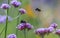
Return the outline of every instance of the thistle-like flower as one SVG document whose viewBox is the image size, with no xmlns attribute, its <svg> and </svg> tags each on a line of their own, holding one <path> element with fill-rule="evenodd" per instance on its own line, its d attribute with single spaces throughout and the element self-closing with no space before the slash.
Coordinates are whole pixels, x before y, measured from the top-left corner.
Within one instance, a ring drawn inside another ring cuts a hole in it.
<svg viewBox="0 0 60 38">
<path fill-rule="evenodd" d="M 45 38 L 44 37 L 47 33 L 47 32 L 46 28 L 40 28 L 36 30 L 35 29 L 35 33 L 41 37 L 41 38 Z"/>
<path fill-rule="evenodd" d="M 23 29 L 31 30 L 33 27 L 31 24 L 23 21 L 22 23 L 17 26 L 18 30 L 25 30 Z"/>
<path fill-rule="evenodd" d="M 15 7 L 19 7 L 21 4 L 22 3 L 16 0 L 13 0 L 9 3 L 11 4 Z"/>
<path fill-rule="evenodd" d="M 26 10 L 22 8 L 20 8 L 19 11 L 21 14 L 25 14 L 26 12 Z"/>
<path fill-rule="evenodd" d="M 53 32 L 54 30 L 54 28 L 52 27 L 47 28 L 46 30 L 48 34 Z"/>
<path fill-rule="evenodd" d="M 46 28 L 40 28 L 36 30 L 35 29 L 35 33 L 38 35 L 45 35 L 47 33 Z"/>
<path fill-rule="evenodd" d="M 55 28 L 56 29 L 58 25 L 55 23 L 53 23 L 49 26 Z"/>
<path fill-rule="evenodd" d="M 9 4 L 2 4 L 0 8 L 5 9 L 9 9 L 10 8 Z"/>
<path fill-rule="evenodd" d="M 17 38 L 15 34 L 11 34 L 6 37 L 8 38 Z"/>
<path fill-rule="evenodd" d="M 55 34 L 56 34 L 60 36 L 60 29 L 56 30 Z"/>
</svg>

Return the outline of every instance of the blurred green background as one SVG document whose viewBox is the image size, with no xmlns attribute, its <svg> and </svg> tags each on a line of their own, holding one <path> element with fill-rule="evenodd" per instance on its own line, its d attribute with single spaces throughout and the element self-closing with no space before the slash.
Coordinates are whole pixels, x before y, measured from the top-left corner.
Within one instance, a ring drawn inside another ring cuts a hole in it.
<svg viewBox="0 0 60 38">
<path fill-rule="evenodd" d="M 47 5 L 45 6 L 43 6 L 44 4 L 40 7 L 39 8 L 43 10 L 40 12 L 35 13 L 37 12 L 35 11 L 33 11 L 36 15 L 35 14 L 36 18 L 29 17 L 27 14 L 21 15 L 20 16 L 19 21 L 20 19 L 19 23 L 21 20 L 25 20 L 30 23 L 34 26 L 34 29 L 33 29 L 28 32 L 27 33 L 27 38 L 39 38 L 34 32 L 34 30 L 38 28 L 47 27 L 52 23 L 54 22 L 58 24 L 58 28 L 60 28 L 60 0 L 57 0 L 56 4 L 58 5 L 54 5 L 53 8 Z M 34 10 L 35 7 L 33 7 L 32 3 L 33 2 L 35 2 L 31 0 L 17 0 L 22 2 L 22 5 L 18 8 L 14 8 L 12 5 L 11 8 L 10 7 L 9 11 L 8 15 L 12 17 L 12 18 L 16 17 L 19 12 L 18 13 L 18 9 L 23 8 L 27 8 L 28 4 L 29 5 L 33 8 L 29 11 Z M 15 33 L 13 34 L 16 34 L 16 32 L 17 20 L 14 20 L 10 22 L 9 21 L 8 26 L 7 35 Z M 24 38 L 24 36 L 23 31 L 18 31 L 18 36 L 17 34 L 18 38 Z M 54 34 L 50 34 L 50 35 L 44 37 L 47 38 L 58 38 L 58 36 Z M 2 31 L 5 26 L 5 22 L 4 24 L 0 24 L 0 33 Z M 0 9 L 0 15 L 5 15 L 5 11 L 2 9 Z M 8 0 L 4 0 L 0 0 L 0 7 L 2 3 L 7 3 Z M 0 38 L 4 38 L 4 33 L 5 35 L 4 30 L 0 36 Z M 12 0 L 9 0 L 10 1 Z M 56 6 L 56 7 L 55 8 L 55 6 Z M 38 14 L 39 14 L 39 15 L 38 16 Z M 32 1 L 32 2 L 31 2 L 31 1 Z"/>
</svg>

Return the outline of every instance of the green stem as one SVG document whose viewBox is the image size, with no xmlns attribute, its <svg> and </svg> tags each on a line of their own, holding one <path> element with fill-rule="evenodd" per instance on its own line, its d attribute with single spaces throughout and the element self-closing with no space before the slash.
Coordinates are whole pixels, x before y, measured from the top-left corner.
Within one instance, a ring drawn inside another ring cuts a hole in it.
<svg viewBox="0 0 60 38">
<path fill-rule="evenodd" d="M 19 24 L 19 16 L 21 16 L 19 15 L 19 11 L 17 15 L 18 17 L 17 17 L 17 24 L 16 25 L 17 26 Z M 18 38 L 18 29 L 16 29 L 16 35 L 17 35 L 17 38 Z M 19 15 L 19 16 L 18 16 Z"/>
<path fill-rule="evenodd" d="M 18 15 L 18 16 L 13 18 L 12 21 L 17 19 L 20 15 Z"/>
<path fill-rule="evenodd" d="M 5 38 L 6 38 L 7 33 L 7 29 L 8 21 L 8 11 L 7 9 L 6 17 L 6 21 L 5 32 Z"/>
<path fill-rule="evenodd" d="M 59 37 L 60 38 L 60 34 Z"/>
<path fill-rule="evenodd" d="M 24 38 L 26 38 L 26 29 L 24 29 Z"/>
<path fill-rule="evenodd" d="M 19 16 L 17 19 L 17 26 L 19 23 Z M 17 31 L 16 29 L 16 33 L 17 35 Z M 19 15 L 19 14 L 18 13 L 18 15 Z"/>
<path fill-rule="evenodd" d="M 44 38 L 44 35 L 41 35 L 41 38 Z"/>
<path fill-rule="evenodd" d="M 9 9 L 7 9 L 6 14 L 6 21 L 5 32 L 5 37 L 3 38 L 6 38 L 7 34 L 7 30 L 8 22 L 8 15 Z M 9 5 L 9 0 L 7 0 L 7 1 Z"/>
<path fill-rule="evenodd" d="M 19 14 L 21 13 L 18 12 L 18 14 L 17 15 L 18 17 L 17 17 L 17 25 L 16 26 L 21 22 L 19 21 L 19 16 L 20 16 Z M 18 30 L 16 29 L 16 34 L 18 38 Z M 20 7 L 21 8 L 21 7 Z M 18 15 L 19 15 L 19 16 Z"/>
</svg>

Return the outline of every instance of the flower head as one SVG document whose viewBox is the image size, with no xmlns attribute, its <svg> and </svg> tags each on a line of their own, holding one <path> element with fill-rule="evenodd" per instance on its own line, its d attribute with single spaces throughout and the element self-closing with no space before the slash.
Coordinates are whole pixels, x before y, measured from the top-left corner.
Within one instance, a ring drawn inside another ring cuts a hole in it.
<svg viewBox="0 0 60 38">
<path fill-rule="evenodd" d="M 21 4 L 22 3 L 16 0 L 12 0 L 10 4 L 11 4 L 15 7 L 19 7 Z"/>
<path fill-rule="evenodd" d="M 60 29 L 56 30 L 56 32 L 55 33 L 60 36 Z"/>
<path fill-rule="evenodd" d="M 1 15 L 0 18 L 0 23 L 5 23 L 6 21 L 6 16 L 5 15 Z M 12 19 L 9 15 L 8 17 L 8 21 L 11 21 Z"/>
<path fill-rule="evenodd" d="M 53 27 L 49 27 L 48 29 L 47 27 L 47 33 L 51 33 L 55 30 L 54 29 Z"/>
<path fill-rule="evenodd" d="M 54 30 L 54 28 L 52 27 L 48 27 L 50 28 L 45 28 L 46 34 L 49 34 L 53 32 Z"/>
<path fill-rule="evenodd" d="M 11 34 L 6 37 L 8 38 L 17 38 L 15 34 Z"/>
<path fill-rule="evenodd" d="M 6 17 L 4 16 L 0 16 L 0 23 L 5 23 L 6 19 Z"/>
<path fill-rule="evenodd" d="M 29 23 L 26 23 L 26 27 L 29 31 L 30 30 L 34 27 Z"/>
<path fill-rule="evenodd" d="M 26 24 L 22 23 L 17 26 L 18 30 L 22 30 L 25 29 L 24 25 Z"/>
<path fill-rule="evenodd" d="M 11 7 L 7 4 L 2 4 L 0 8 L 5 9 L 9 9 Z"/>
<path fill-rule="evenodd" d="M 26 10 L 22 8 L 20 8 L 19 11 L 21 14 L 25 14 L 26 12 Z"/>
<path fill-rule="evenodd" d="M 55 23 L 54 23 L 50 25 L 50 27 L 57 28 L 57 24 Z"/>
<path fill-rule="evenodd" d="M 18 30 L 22 30 L 26 29 L 29 30 L 33 28 L 33 27 L 30 23 L 24 22 L 22 23 L 17 26 Z"/>
<path fill-rule="evenodd" d="M 45 35 L 47 33 L 45 28 L 40 28 L 36 30 L 35 29 L 35 33 L 38 35 Z"/>
</svg>

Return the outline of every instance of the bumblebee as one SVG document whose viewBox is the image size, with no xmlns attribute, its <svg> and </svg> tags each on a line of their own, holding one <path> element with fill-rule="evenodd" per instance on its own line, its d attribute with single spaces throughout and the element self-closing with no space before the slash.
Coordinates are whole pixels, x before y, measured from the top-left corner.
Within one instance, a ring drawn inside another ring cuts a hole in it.
<svg viewBox="0 0 60 38">
<path fill-rule="evenodd" d="M 42 10 L 38 8 L 37 8 L 34 10 L 40 12 Z"/>
</svg>

